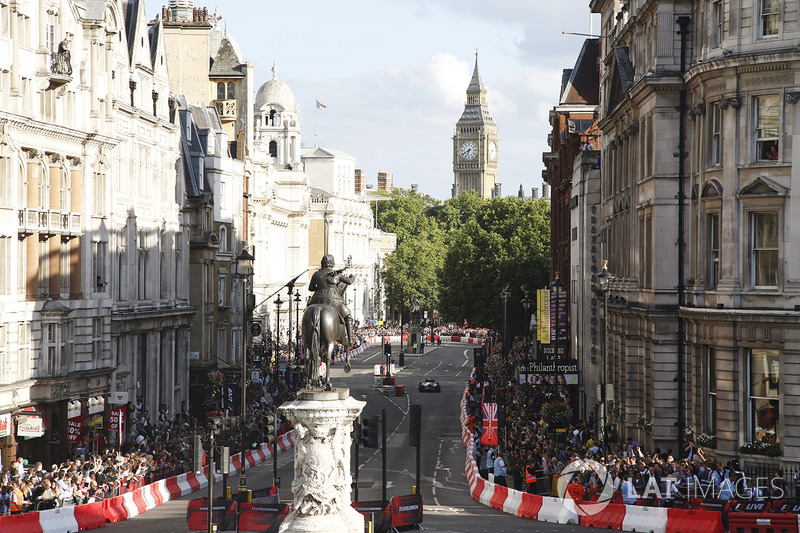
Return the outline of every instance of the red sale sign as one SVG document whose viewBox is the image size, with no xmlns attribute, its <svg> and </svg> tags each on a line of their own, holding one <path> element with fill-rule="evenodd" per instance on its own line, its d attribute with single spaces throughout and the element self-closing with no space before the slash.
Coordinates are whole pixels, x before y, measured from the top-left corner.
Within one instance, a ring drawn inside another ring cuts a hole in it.
<svg viewBox="0 0 800 533">
<path fill-rule="evenodd" d="M 126 406 L 121 406 L 111 410 L 109 416 L 109 430 L 114 433 L 116 433 L 120 438 L 120 443 L 122 440 L 122 436 L 125 430 L 125 412 Z"/>
<path fill-rule="evenodd" d="M 67 436 L 68 442 L 73 443 L 79 442 L 84 418 L 83 416 L 78 416 L 67 420 Z"/>
</svg>

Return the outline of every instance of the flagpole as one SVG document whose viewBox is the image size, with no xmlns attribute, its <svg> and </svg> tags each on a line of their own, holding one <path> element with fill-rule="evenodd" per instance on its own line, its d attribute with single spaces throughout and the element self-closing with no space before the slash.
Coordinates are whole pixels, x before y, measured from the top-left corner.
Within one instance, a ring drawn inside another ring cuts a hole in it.
<svg viewBox="0 0 800 533">
<path fill-rule="evenodd" d="M 315 143 L 314 147 L 316 148 L 318 147 L 317 132 L 317 117 L 319 109 L 318 105 L 315 105 L 315 128 L 314 133 Z"/>
</svg>

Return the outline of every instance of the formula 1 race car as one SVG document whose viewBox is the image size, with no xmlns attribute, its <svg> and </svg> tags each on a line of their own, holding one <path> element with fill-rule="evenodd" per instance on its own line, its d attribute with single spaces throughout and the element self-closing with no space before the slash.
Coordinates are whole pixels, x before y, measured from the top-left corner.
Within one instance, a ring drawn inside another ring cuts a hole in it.
<svg viewBox="0 0 800 533">
<path fill-rule="evenodd" d="M 431 378 L 427 378 L 424 382 L 420 382 L 418 388 L 419 392 L 440 392 L 441 388 L 440 384 L 435 381 L 435 380 Z"/>
</svg>

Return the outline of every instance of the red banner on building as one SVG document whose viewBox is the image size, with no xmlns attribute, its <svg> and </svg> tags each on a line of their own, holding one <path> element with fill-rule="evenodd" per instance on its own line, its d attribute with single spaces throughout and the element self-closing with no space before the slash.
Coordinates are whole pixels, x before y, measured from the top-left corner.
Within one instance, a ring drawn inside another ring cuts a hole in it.
<svg viewBox="0 0 800 533">
<path fill-rule="evenodd" d="M 68 442 L 73 443 L 78 443 L 80 440 L 84 417 L 82 416 L 78 416 L 67 420 L 67 438 Z"/>
<path fill-rule="evenodd" d="M 118 442 L 122 443 L 125 430 L 125 412 L 127 408 L 123 405 L 114 409 L 110 410 L 109 417 L 109 430 L 118 436 Z"/>
<path fill-rule="evenodd" d="M 498 445 L 498 403 L 482 403 L 483 421 L 483 431 L 481 435 L 481 444 L 490 446 L 494 445 Z"/>
</svg>

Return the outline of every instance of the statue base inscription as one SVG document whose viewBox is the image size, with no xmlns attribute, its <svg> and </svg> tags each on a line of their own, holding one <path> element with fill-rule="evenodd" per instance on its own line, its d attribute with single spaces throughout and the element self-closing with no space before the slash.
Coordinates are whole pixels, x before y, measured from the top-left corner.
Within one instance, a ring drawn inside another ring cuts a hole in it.
<svg viewBox="0 0 800 533">
<path fill-rule="evenodd" d="M 296 400 L 282 405 L 281 410 L 294 425 L 295 441 L 294 480 L 292 484 L 294 499 L 294 509 L 281 526 L 280 532 L 338 533 L 343 532 L 362 533 L 364 529 L 364 517 L 352 508 L 350 495 L 352 479 L 350 472 L 350 460 L 351 434 L 354 420 L 360 415 L 365 403 L 349 396 L 349 388 L 329 391 L 315 390 L 300 391 Z"/>
</svg>

